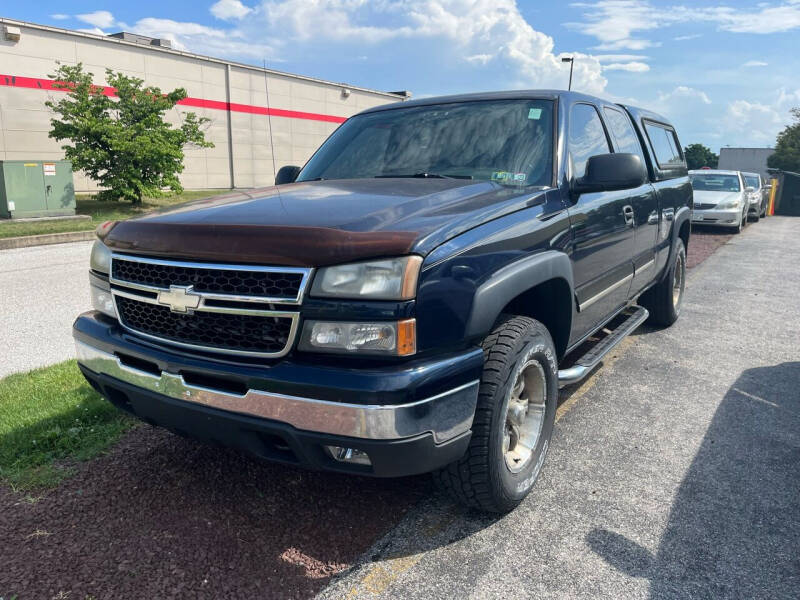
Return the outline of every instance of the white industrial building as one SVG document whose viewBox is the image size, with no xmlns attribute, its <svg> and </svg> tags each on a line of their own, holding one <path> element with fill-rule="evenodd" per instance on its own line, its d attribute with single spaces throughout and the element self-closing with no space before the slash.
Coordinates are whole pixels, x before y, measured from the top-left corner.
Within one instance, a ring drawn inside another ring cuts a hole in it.
<svg viewBox="0 0 800 600">
<path fill-rule="evenodd" d="M 64 92 L 53 89 L 50 77 L 55 70 L 57 61 L 68 64 L 82 63 L 95 77 L 95 83 L 103 86 L 106 68 L 132 75 L 167 92 L 183 86 L 189 97 L 172 111 L 170 119 L 178 123 L 179 113 L 191 111 L 210 120 L 205 137 L 216 145 L 212 149 L 187 148 L 182 183 L 188 189 L 270 186 L 274 181 L 275 170 L 286 164 L 302 165 L 334 129 L 348 117 L 364 109 L 409 97 L 406 92 L 388 93 L 276 71 L 171 49 L 168 40 L 160 40 L 127 33 L 103 36 L 0 18 L 0 160 L 55 160 L 63 158 L 62 144 L 48 137 L 52 115 L 44 102 Z M 93 182 L 76 172 L 75 191 L 95 190 Z"/>
<path fill-rule="evenodd" d="M 719 169 L 759 173 L 765 181 L 770 179 L 772 176 L 768 171 L 767 159 L 774 153 L 774 148 L 754 148 L 724 147 L 720 149 L 718 165 Z"/>
</svg>

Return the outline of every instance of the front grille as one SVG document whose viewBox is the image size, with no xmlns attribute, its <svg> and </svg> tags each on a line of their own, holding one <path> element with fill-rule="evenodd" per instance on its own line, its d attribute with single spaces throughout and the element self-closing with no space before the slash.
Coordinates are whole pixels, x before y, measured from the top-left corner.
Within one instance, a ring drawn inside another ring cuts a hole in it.
<svg viewBox="0 0 800 600">
<path fill-rule="evenodd" d="M 211 351 L 218 350 L 248 353 L 275 354 L 282 352 L 290 341 L 293 321 L 291 317 L 258 316 L 245 314 L 234 314 L 199 311 L 189 314 L 172 312 L 169 307 L 116 295 L 117 312 L 123 325 L 138 332 L 183 345 L 199 346 Z"/>
<path fill-rule="evenodd" d="M 302 270 L 277 269 L 271 270 L 250 268 L 243 266 L 221 268 L 213 265 L 206 266 L 196 263 L 191 265 L 180 263 L 171 264 L 127 259 L 115 256 L 112 262 L 112 278 L 121 284 L 126 282 L 159 288 L 168 288 L 172 285 L 179 286 L 193 286 L 194 291 L 214 294 L 237 295 L 277 300 L 298 301 L 305 274 Z"/>
<path fill-rule="evenodd" d="M 707 210 L 715 208 L 718 205 L 711 203 L 695 203 L 694 205 L 694 209 L 697 210 Z"/>
</svg>

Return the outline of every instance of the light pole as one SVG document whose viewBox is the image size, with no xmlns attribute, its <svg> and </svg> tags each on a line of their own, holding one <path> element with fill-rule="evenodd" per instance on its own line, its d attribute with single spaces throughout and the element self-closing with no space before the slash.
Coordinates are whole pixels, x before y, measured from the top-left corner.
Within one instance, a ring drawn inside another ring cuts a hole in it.
<svg viewBox="0 0 800 600">
<path fill-rule="evenodd" d="M 574 61 L 574 57 L 562 57 L 561 61 L 563 62 L 561 63 L 570 63 L 570 73 L 569 80 L 568 91 L 571 90 L 571 86 L 573 74 Z"/>
</svg>

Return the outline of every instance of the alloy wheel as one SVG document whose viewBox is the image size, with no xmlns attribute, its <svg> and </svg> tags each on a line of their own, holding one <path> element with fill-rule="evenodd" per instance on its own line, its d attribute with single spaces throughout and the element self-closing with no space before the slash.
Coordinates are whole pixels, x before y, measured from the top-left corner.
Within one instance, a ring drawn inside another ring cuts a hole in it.
<svg viewBox="0 0 800 600">
<path fill-rule="evenodd" d="M 518 373 L 507 403 L 503 444 L 503 453 L 507 468 L 513 473 L 523 470 L 529 463 L 540 438 L 545 420 L 546 402 L 546 380 L 544 370 L 538 361 L 531 360 L 526 363 Z"/>
</svg>

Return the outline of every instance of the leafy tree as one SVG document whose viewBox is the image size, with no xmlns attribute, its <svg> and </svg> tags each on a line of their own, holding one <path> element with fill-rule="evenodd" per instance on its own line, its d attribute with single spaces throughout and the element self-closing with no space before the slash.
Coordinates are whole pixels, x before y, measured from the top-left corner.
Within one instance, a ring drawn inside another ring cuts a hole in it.
<svg viewBox="0 0 800 600">
<path fill-rule="evenodd" d="M 697 169 L 704 167 L 717 168 L 719 156 L 711 151 L 711 149 L 700 143 L 694 143 L 684 148 L 684 152 L 687 163 L 689 169 Z"/>
<path fill-rule="evenodd" d="M 800 108 L 793 108 L 791 113 L 796 122 L 787 126 L 777 137 L 775 152 L 769 156 L 767 163 L 769 167 L 779 169 L 786 171 L 800 172 Z"/>
<path fill-rule="evenodd" d="M 180 126 L 173 126 L 165 121 L 164 114 L 187 96 L 186 89 L 179 88 L 165 94 L 158 87 L 144 86 L 143 80 L 106 69 L 107 82 L 114 91 L 112 96 L 103 86 L 93 85 L 93 73 L 85 72 L 81 63 L 74 65 L 59 65 L 52 78 L 56 80 L 55 86 L 67 92 L 58 102 L 51 100 L 45 103 L 57 116 L 51 120 L 50 138 L 69 141 L 62 148 L 75 171 L 82 170 L 104 189 L 97 195 L 99 199 L 124 199 L 139 203 L 144 195 L 159 196 L 165 187 L 179 194 L 183 189 L 177 177 L 183 170 L 184 148 L 188 145 L 204 148 L 213 147 L 206 139 L 201 128 L 209 119 L 199 118 L 192 112 L 182 114 Z"/>
</svg>

